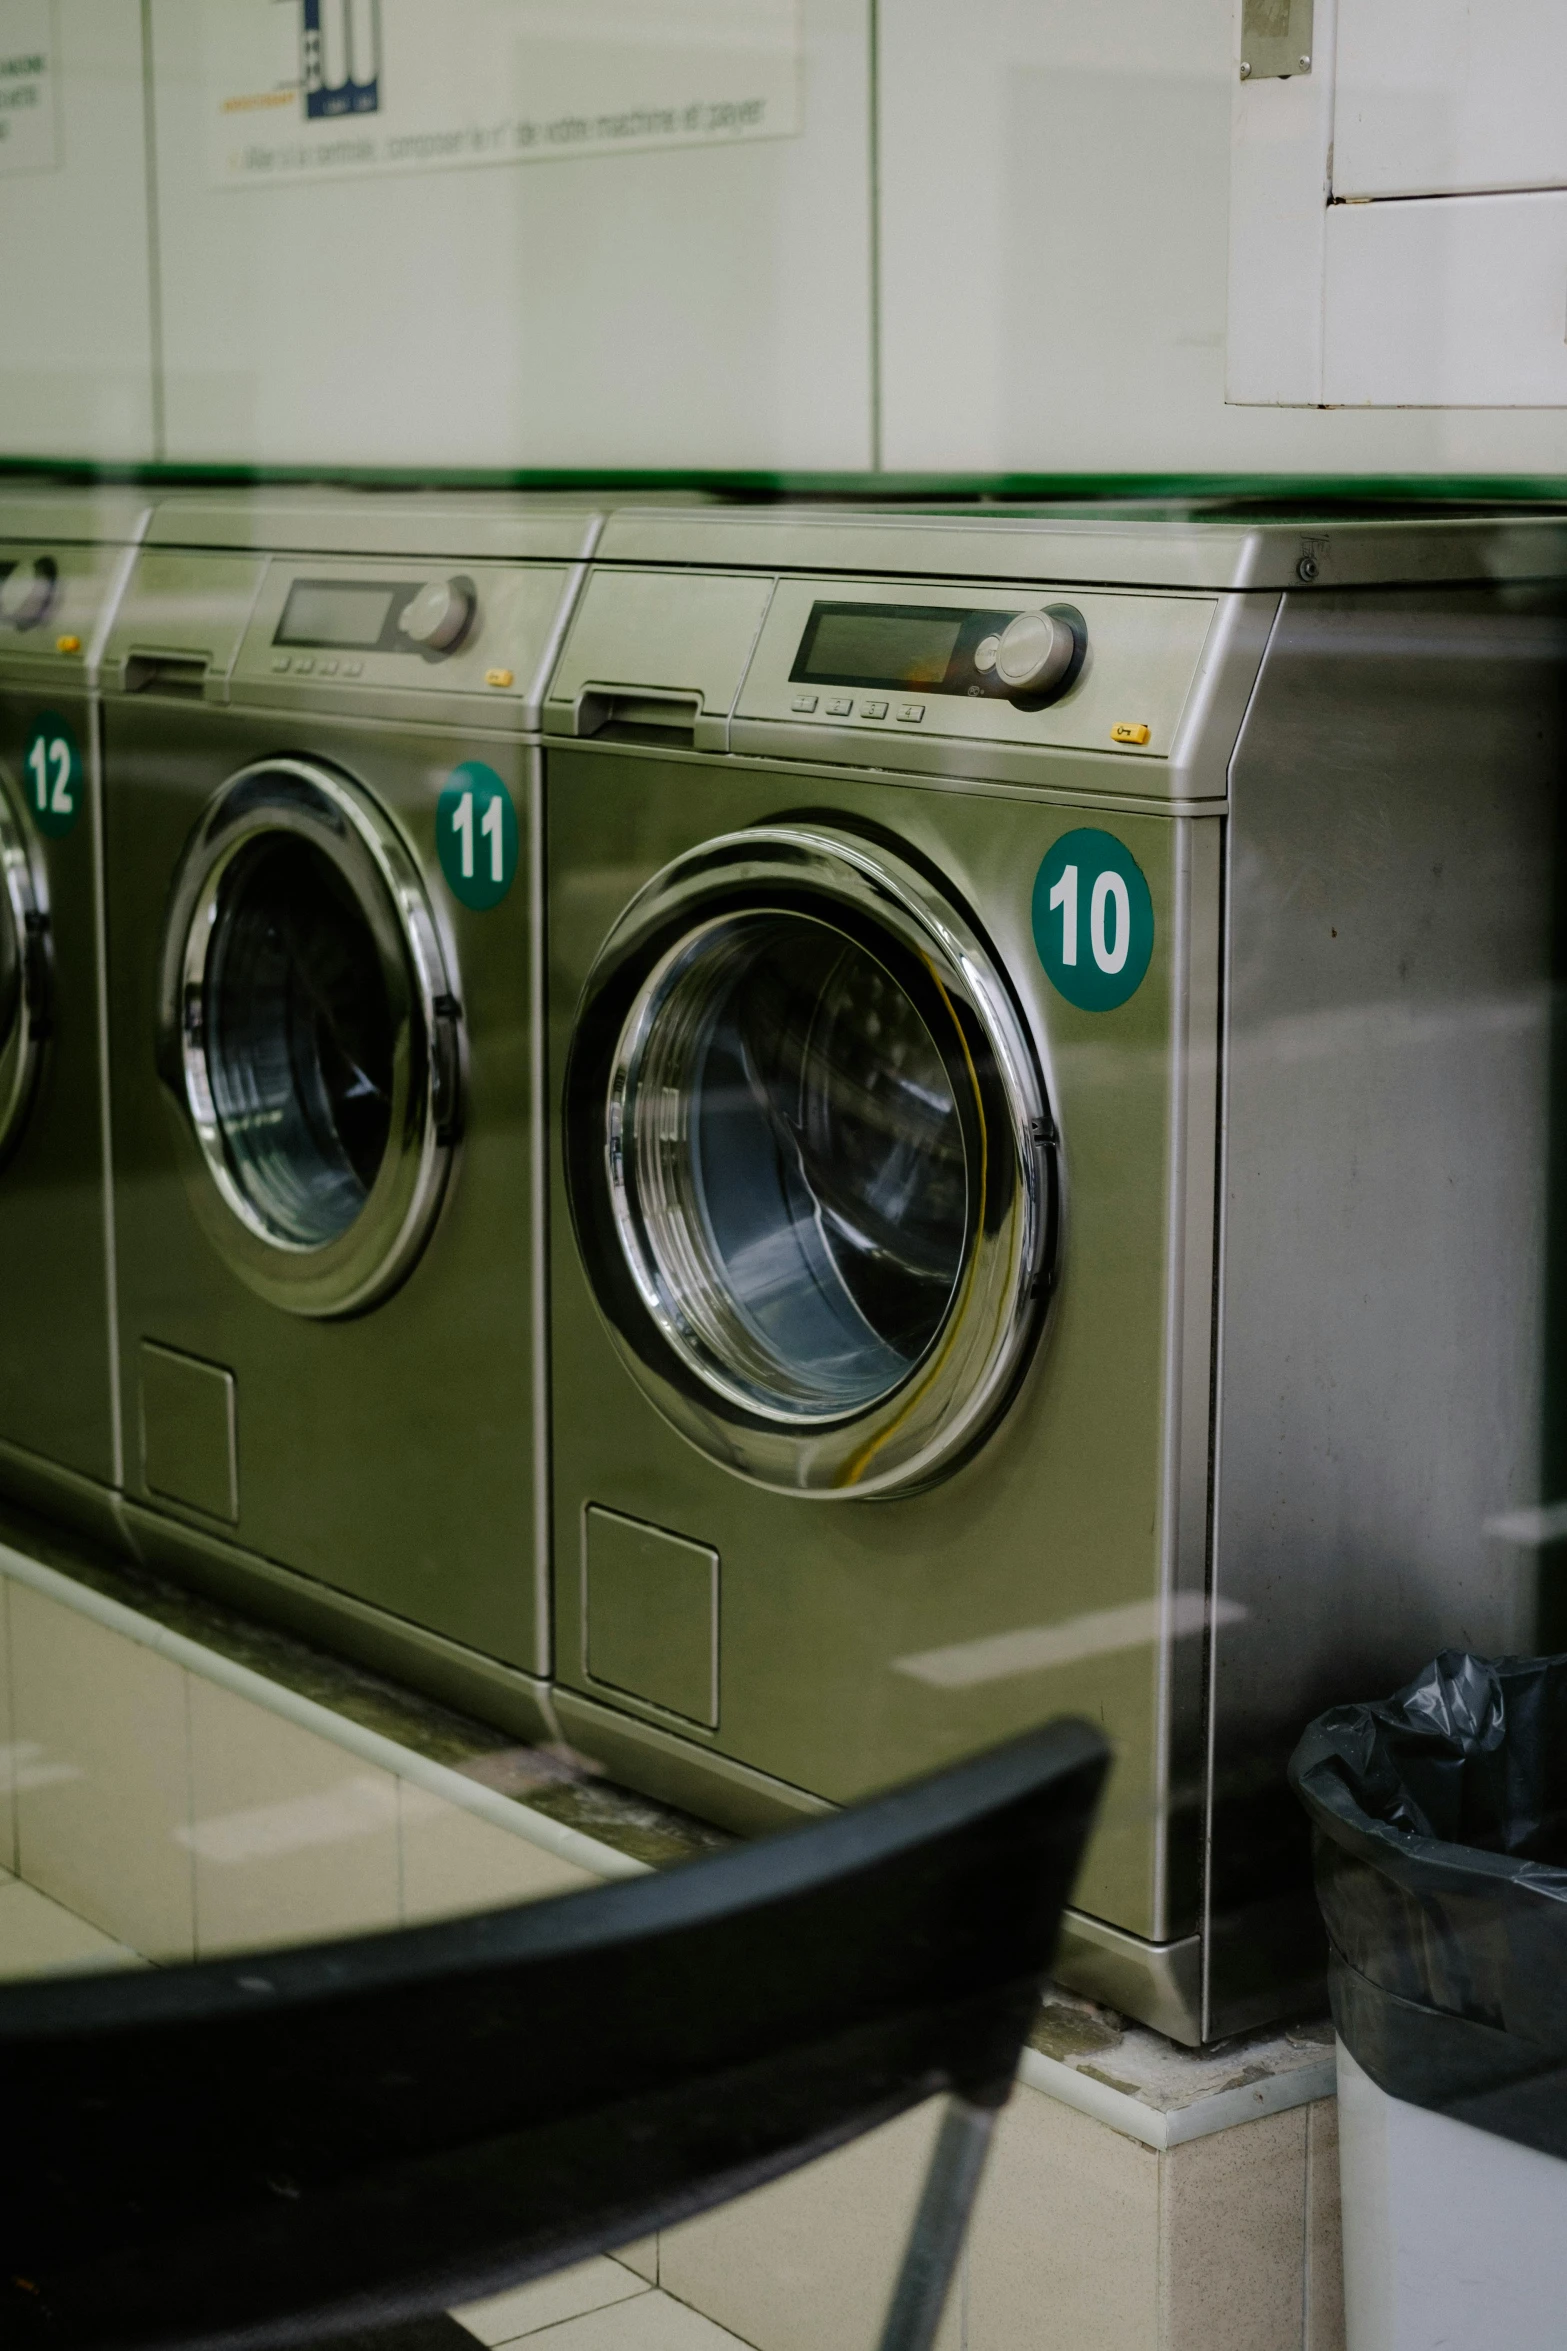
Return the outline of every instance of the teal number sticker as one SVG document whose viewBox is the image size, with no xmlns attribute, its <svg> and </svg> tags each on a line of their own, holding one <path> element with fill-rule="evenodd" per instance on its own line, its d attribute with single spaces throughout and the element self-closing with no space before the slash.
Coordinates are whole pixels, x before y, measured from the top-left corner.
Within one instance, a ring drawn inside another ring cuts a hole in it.
<svg viewBox="0 0 1567 2351">
<path fill-rule="evenodd" d="M 462 904 L 476 911 L 490 910 L 506 897 L 515 876 L 518 859 L 518 825 L 512 801 L 501 778 L 482 761 L 466 761 L 452 770 L 437 805 L 437 842 L 441 866 L 450 889 Z"/>
<path fill-rule="evenodd" d="M 46 710 L 37 717 L 30 731 L 23 761 L 25 798 L 37 830 L 50 837 L 62 837 L 72 830 L 84 799 L 82 761 L 74 736 L 58 713 Z"/>
<path fill-rule="evenodd" d="M 1115 836 L 1093 827 L 1068 832 L 1056 843 L 1039 868 L 1032 896 L 1032 927 L 1038 954 L 1053 985 L 1071 1004 L 1088 1011 L 1107 1011 L 1127 1002 L 1142 982 L 1150 961 L 1154 937 L 1153 907 L 1147 880 L 1129 851 Z"/>
</svg>

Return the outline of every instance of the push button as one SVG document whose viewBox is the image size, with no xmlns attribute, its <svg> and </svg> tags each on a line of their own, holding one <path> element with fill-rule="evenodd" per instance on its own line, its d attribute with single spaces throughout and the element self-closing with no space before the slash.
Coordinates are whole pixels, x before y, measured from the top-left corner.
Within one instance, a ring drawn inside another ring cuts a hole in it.
<svg viewBox="0 0 1567 2351">
<path fill-rule="evenodd" d="M 917 703 L 907 703 L 900 706 L 897 715 L 899 721 L 905 723 L 917 723 L 922 721 L 925 714 L 925 705 Z"/>
<path fill-rule="evenodd" d="M 312 672 L 315 666 L 313 656 L 300 656 L 295 666 L 297 673 L 304 674 Z"/>
<path fill-rule="evenodd" d="M 320 675 L 327 676 L 337 674 L 339 665 L 336 659 L 323 659 L 320 665 Z"/>
<path fill-rule="evenodd" d="M 826 715 L 837 717 L 851 716 L 853 709 L 852 698 L 835 698 L 827 701 L 824 707 Z"/>
<path fill-rule="evenodd" d="M 291 656 L 286 653 L 273 655 L 271 667 L 276 672 L 281 673 L 289 671 L 292 665 Z"/>
<path fill-rule="evenodd" d="M 870 719 L 883 719 L 887 715 L 888 703 L 884 700 L 867 700 L 860 703 L 860 716 Z"/>
<path fill-rule="evenodd" d="M 818 697 L 814 695 L 800 694 L 793 697 L 792 708 L 797 713 L 813 713 L 818 707 Z"/>
<path fill-rule="evenodd" d="M 342 664 L 342 672 L 343 676 L 358 677 L 363 672 L 363 662 L 359 659 L 345 660 Z"/>
</svg>

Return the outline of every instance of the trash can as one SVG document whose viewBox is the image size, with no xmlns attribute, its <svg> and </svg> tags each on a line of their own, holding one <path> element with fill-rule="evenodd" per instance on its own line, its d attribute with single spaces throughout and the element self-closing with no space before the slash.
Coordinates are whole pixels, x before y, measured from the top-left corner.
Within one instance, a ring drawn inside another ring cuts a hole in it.
<svg viewBox="0 0 1567 2351">
<path fill-rule="evenodd" d="M 1389 1700 L 1333 1709 L 1311 1724 L 1291 1759 L 1290 1780 L 1313 1820 L 1316 1886 L 1330 1941 L 1330 1995 L 1337 2037 L 1348 2351 L 1546 2351 L 1567 2344 L 1567 1656 L 1492 1661 L 1450 1649 Z"/>
</svg>

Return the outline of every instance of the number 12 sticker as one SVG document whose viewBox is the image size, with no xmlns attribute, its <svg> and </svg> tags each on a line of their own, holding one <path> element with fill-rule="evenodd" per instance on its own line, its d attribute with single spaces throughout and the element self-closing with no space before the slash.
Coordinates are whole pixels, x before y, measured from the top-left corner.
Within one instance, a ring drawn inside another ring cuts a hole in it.
<svg viewBox="0 0 1567 2351">
<path fill-rule="evenodd" d="M 75 739 L 59 713 L 44 711 L 35 720 L 29 734 L 23 763 L 28 810 L 39 831 L 49 837 L 64 837 L 75 824 L 84 797 L 82 763 Z"/>
<path fill-rule="evenodd" d="M 1085 1011 L 1108 1011 L 1127 1001 L 1140 985 L 1151 959 L 1155 921 L 1148 882 L 1131 854 L 1115 836 L 1096 828 L 1079 828 L 1060 838 L 1039 867 L 1033 890 L 1032 925 L 1037 951 L 1051 982 L 1068 1001 Z"/>
<path fill-rule="evenodd" d="M 501 903 L 512 885 L 518 861 L 518 827 L 513 805 L 502 779 L 482 761 L 466 761 L 452 770 L 437 803 L 437 847 L 447 885 L 462 904 L 476 911 L 485 911 Z"/>
</svg>

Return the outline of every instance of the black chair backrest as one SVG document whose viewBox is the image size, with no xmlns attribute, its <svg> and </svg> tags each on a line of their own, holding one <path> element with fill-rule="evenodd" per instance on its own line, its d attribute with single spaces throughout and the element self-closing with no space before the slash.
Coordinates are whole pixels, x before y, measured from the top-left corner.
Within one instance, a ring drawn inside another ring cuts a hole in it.
<svg viewBox="0 0 1567 2351">
<path fill-rule="evenodd" d="M 1065 1721 L 848 1811 L 659 1875 L 420 1929 L 163 1971 L 33 1982 L 0 1993 L 0 2342 L 90 2351 L 185 2344 L 272 2345 L 416 2315 L 513 2284 L 726 2200 L 949 2088 L 983 2106 L 1006 2097 L 1092 1818 L 1107 1759 L 1097 1731 Z"/>
</svg>

